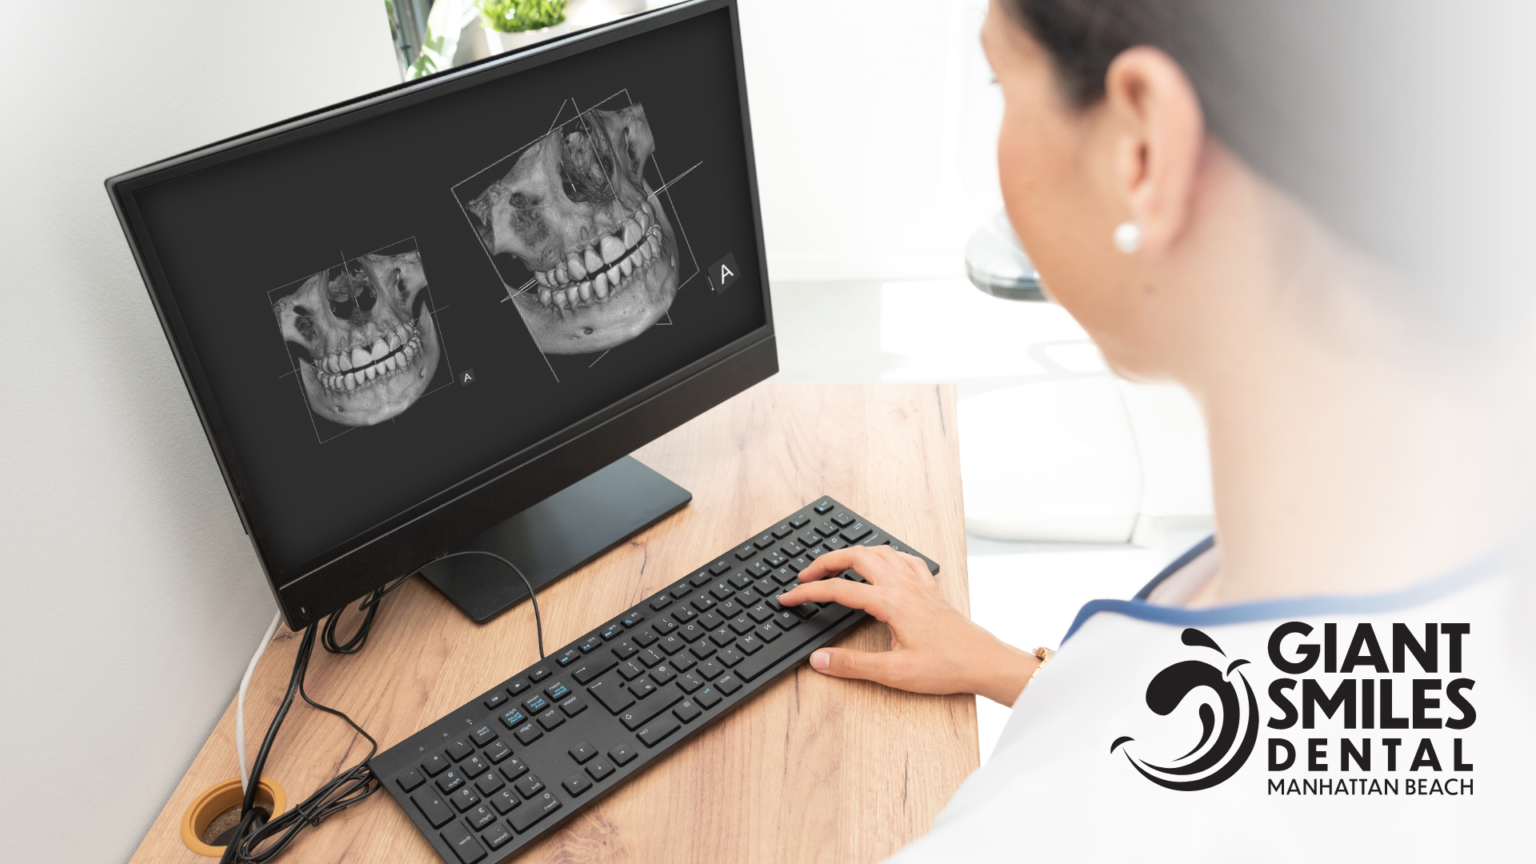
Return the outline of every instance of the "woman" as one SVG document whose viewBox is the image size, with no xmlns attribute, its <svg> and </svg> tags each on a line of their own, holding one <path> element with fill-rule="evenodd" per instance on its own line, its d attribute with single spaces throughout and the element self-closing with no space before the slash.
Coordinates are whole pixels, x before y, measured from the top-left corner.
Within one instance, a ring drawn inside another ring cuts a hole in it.
<svg viewBox="0 0 1536 864">
<path fill-rule="evenodd" d="M 1455 43 L 1455 23 L 1420 31 L 1407 12 L 1317 2 L 993 0 L 982 41 L 1006 101 L 998 152 L 1006 210 L 1052 294 L 1089 332 L 1114 370 L 1127 378 L 1177 380 L 1197 398 L 1208 424 L 1218 531 L 1129 602 L 1097 601 L 1085 608 L 1047 668 L 1036 654 L 1003 644 L 944 603 L 922 564 L 889 548 L 840 550 L 816 560 L 784 603 L 834 601 L 866 610 L 891 626 L 891 651 L 873 654 L 833 647 L 812 654 L 814 670 L 923 693 L 975 693 L 1016 708 L 989 763 L 963 786 L 926 837 L 897 855 L 898 861 L 1031 856 L 1262 859 L 1402 850 L 1417 860 L 1504 840 L 1511 826 L 1498 818 L 1522 782 L 1510 767 L 1524 737 L 1503 730 L 1524 720 L 1509 681 L 1514 580 L 1503 551 L 1514 531 L 1498 484 L 1508 469 L 1494 432 L 1502 423 L 1465 370 L 1498 359 L 1498 323 L 1519 309 L 1495 291 L 1443 299 L 1444 275 L 1489 277 L 1499 265 L 1484 237 L 1464 227 L 1478 213 L 1405 213 L 1405 205 L 1443 207 L 1425 193 L 1449 163 L 1473 190 L 1494 188 L 1463 158 L 1466 145 L 1414 121 L 1414 110 L 1455 112 L 1462 133 L 1479 119 L 1419 48 Z M 869 583 L 829 578 L 853 568 Z"/>
</svg>

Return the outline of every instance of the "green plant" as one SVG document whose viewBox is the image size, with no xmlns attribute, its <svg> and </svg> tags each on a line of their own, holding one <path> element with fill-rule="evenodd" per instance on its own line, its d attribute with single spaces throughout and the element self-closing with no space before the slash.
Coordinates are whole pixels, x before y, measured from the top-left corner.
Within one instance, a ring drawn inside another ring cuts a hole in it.
<svg viewBox="0 0 1536 864">
<path fill-rule="evenodd" d="M 566 0 L 474 0 L 487 26 L 500 32 L 513 33 L 551 26 L 563 22 L 566 16 Z"/>
</svg>

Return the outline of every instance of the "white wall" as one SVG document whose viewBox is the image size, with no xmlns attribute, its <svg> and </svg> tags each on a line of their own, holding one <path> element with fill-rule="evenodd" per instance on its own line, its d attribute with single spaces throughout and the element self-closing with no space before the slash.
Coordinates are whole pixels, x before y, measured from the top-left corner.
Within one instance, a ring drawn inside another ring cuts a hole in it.
<svg viewBox="0 0 1536 864">
<path fill-rule="evenodd" d="M 71 834 L 73 861 L 126 860 L 233 694 L 240 671 L 274 608 L 101 185 L 109 175 L 399 80 L 380 0 L 272 0 L 257 4 L 83 0 L 66 8 L 33 1 L 8 5 L 7 75 L 0 82 L 5 124 L 0 140 L 0 302 L 9 323 L 0 342 L 0 422 L 0 554 L 5 614 L 0 641 L 0 829 L 7 861 L 56 860 L 58 813 L 90 814 Z M 964 236 L 996 204 L 990 138 L 996 107 L 975 47 L 978 0 L 941 4 L 743 0 L 749 77 L 772 272 L 777 279 L 930 277 L 959 273 Z"/>
<path fill-rule="evenodd" d="M 381 0 L 126 3 L 89 0 L 67 6 L 33 1 L 6 4 L 7 60 L 0 93 L 5 118 L 0 143 L 0 303 L 7 321 L 0 345 L 0 494 L 0 554 L 5 614 L 0 633 L 0 827 L 6 861 L 59 861 L 60 825 L 69 824 L 70 861 L 126 861 L 227 703 L 249 654 L 275 608 L 218 472 L 103 188 L 105 177 L 271 121 L 399 81 Z"/>
</svg>

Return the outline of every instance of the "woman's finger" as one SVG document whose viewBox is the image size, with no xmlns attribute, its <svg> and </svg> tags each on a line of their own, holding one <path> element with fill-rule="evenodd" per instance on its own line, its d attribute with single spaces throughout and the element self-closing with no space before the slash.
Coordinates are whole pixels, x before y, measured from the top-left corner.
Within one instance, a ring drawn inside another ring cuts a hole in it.
<svg viewBox="0 0 1536 864">
<path fill-rule="evenodd" d="M 841 574 L 844 570 L 853 569 L 873 585 L 889 585 L 895 580 L 906 580 L 912 578 L 902 571 L 902 566 L 893 556 L 898 554 L 886 547 L 851 547 L 824 554 L 811 563 L 800 575 L 800 580 L 805 583 L 813 582 Z"/>
<path fill-rule="evenodd" d="M 779 597 L 779 602 L 783 605 L 792 607 L 807 602 L 834 602 L 851 608 L 862 609 L 881 621 L 888 621 L 890 612 L 890 605 L 879 589 L 872 585 L 836 578 L 803 584 Z"/>
<path fill-rule="evenodd" d="M 810 660 L 811 667 L 822 673 L 836 677 L 871 681 L 889 686 L 898 686 L 895 680 L 896 654 L 892 652 L 873 653 L 843 648 L 821 648 L 812 653 Z"/>
</svg>

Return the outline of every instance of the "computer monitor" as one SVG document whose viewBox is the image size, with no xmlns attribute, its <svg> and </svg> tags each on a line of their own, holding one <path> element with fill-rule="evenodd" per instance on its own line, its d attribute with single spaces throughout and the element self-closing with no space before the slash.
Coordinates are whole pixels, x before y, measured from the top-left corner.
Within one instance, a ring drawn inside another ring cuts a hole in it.
<svg viewBox="0 0 1536 864">
<path fill-rule="evenodd" d="M 108 189 L 237 508 L 288 624 L 299 629 L 453 549 L 495 549 L 521 566 L 537 586 L 566 573 L 689 500 L 688 494 L 626 454 L 778 371 L 735 0 L 698 0 L 389 89 L 229 139 L 110 179 Z M 429 566 L 427 576 L 477 621 L 487 619 L 527 594 L 520 581 L 489 559 L 462 558 Z"/>
</svg>

